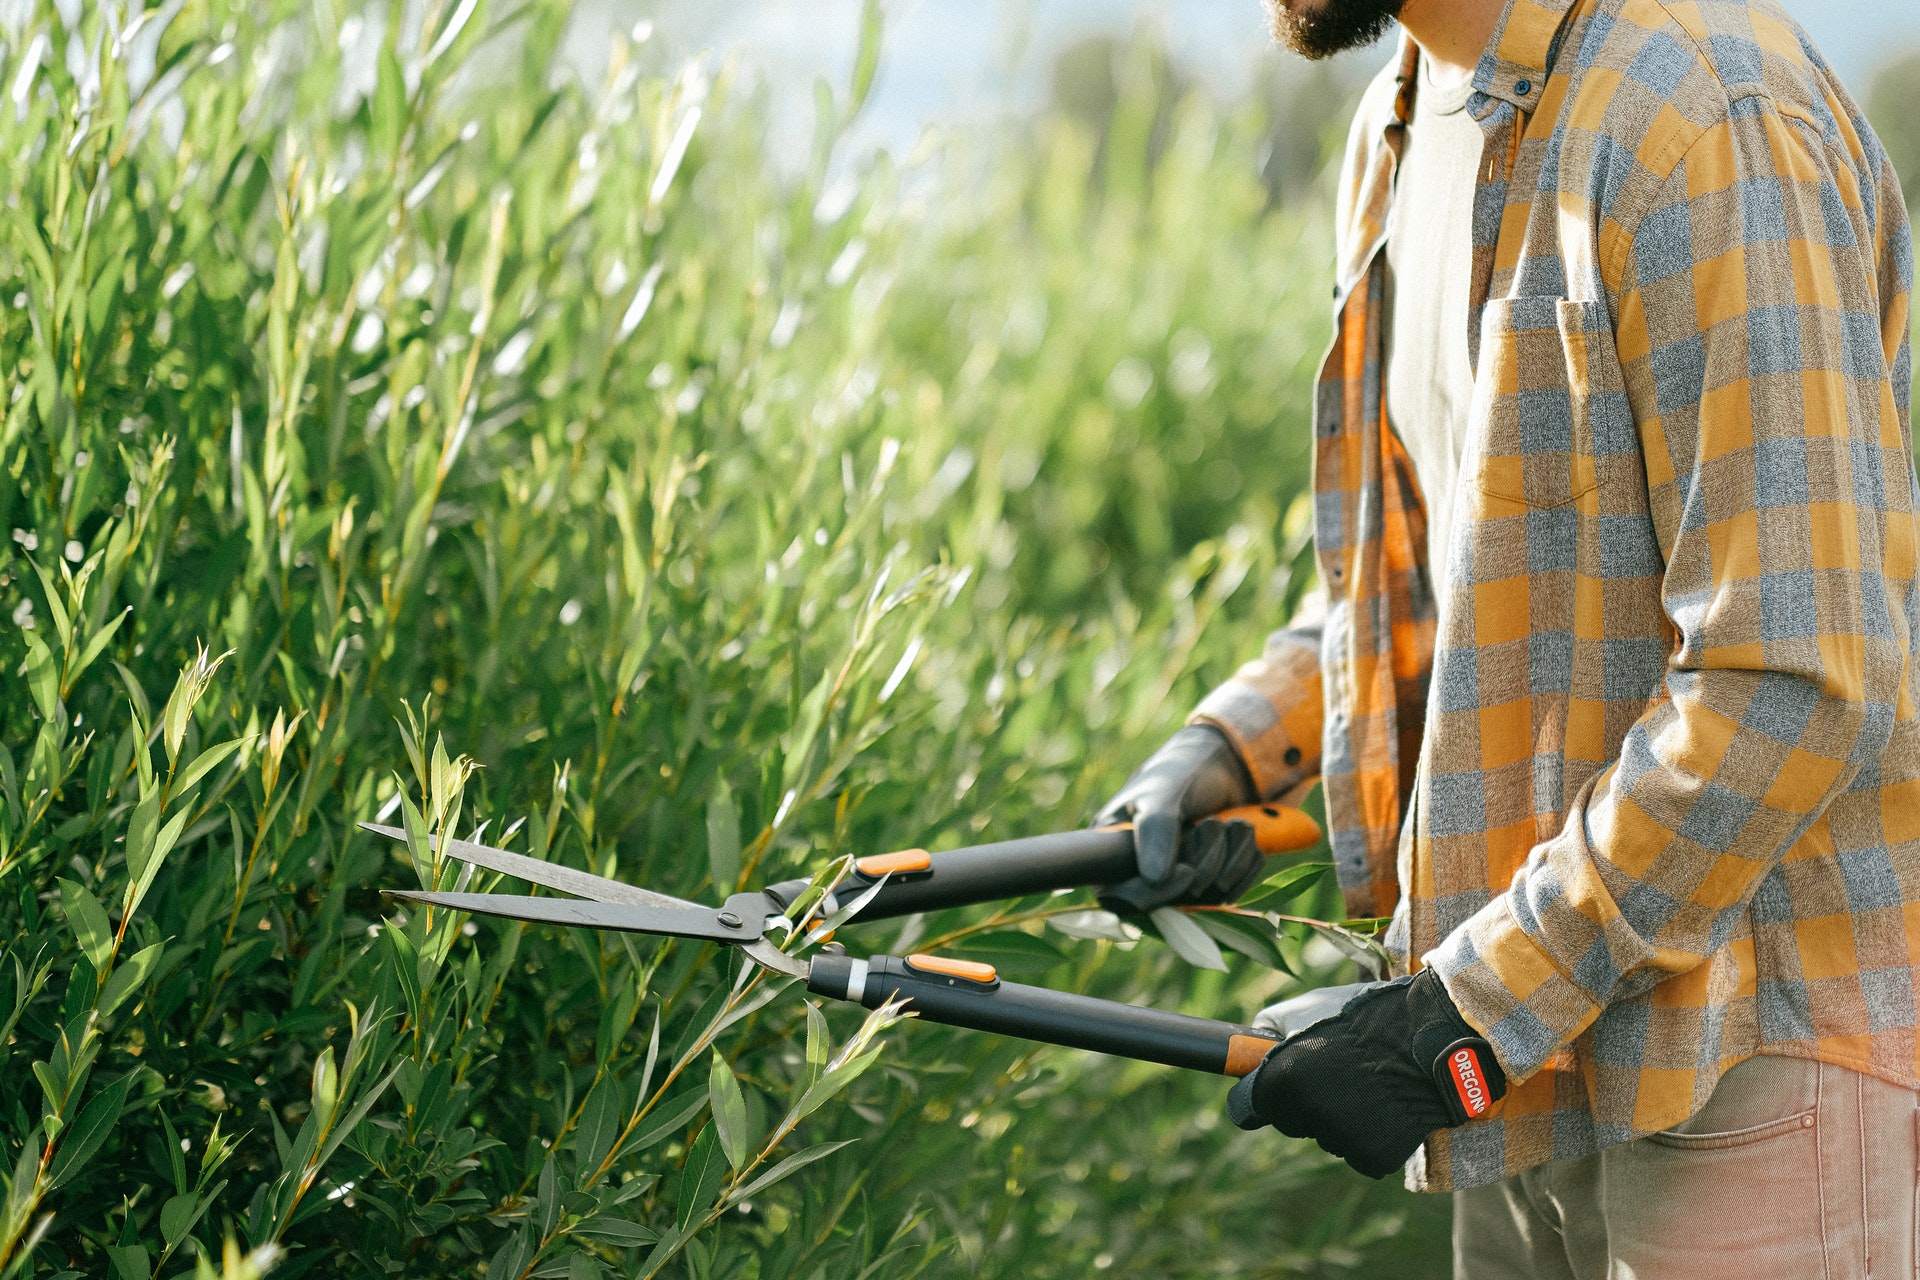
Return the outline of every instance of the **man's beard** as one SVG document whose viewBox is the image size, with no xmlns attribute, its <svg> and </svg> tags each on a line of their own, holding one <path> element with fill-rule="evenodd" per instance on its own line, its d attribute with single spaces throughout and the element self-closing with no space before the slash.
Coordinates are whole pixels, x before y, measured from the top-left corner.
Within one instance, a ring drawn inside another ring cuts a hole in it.
<svg viewBox="0 0 1920 1280">
<path fill-rule="evenodd" d="M 1307 59 L 1318 60 L 1373 43 L 1388 30 L 1399 13 L 1405 0 L 1295 0 L 1300 9 L 1290 8 L 1286 0 L 1267 0 L 1274 37 Z"/>
</svg>

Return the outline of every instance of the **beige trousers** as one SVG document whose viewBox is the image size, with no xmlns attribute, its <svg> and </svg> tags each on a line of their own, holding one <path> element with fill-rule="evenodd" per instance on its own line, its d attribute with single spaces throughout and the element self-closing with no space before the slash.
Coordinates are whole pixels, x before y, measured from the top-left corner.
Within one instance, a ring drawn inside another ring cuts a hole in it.
<svg viewBox="0 0 1920 1280">
<path fill-rule="evenodd" d="M 1920 1194 L 1920 1093 L 1842 1068 L 1794 1059 L 1761 1056 L 1733 1067 L 1700 1113 L 1672 1130 L 1580 1158 L 1549 1163 L 1487 1187 L 1455 1193 L 1454 1264 L 1456 1280 L 1909 1280 L 1916 1278 L 1916 1199 Z"/>
</svg>

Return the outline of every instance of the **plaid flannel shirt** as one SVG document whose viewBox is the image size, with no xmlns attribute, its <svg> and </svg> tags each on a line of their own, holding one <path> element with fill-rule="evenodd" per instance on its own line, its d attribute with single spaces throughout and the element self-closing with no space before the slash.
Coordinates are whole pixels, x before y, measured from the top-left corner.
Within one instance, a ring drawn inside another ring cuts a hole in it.
<svg viewBox="0 0 1920 1280">
<path fill-rule="evenodd" d="M 1757 1052 L 1822 1060 L 1911 1086 L 1920 1080 L 1915 968 L 1920 955 L 1920 737 L 1913 652 L 1920 611 L 1909 401 L 1911 244 L 1904 204 L 1884 151 L 1817 51 L 1773 0 L 1510 0 L 1468 106 L 1487 136 L 1474 214 L 1473 410 L 1450 549 L 1449 581 L 1428 583 L 1424 510 L 1410 464 L 1384 413 L 1382 245 L 1415 82 L 1413 46 L 1369 90 L 1354 126 L 1341 192 L 1335 339 L 1320 382 L 1316 421 L 1316 530 L 1325 619 L 1285 630 L 1194 714 L 1228 732 L 1268 796 L 1322 774 L 1335 862 L 1353 914 L 1395 913 L 1388 946 L 1403 967 L 1435 966 L 1465 1018 L 1489 1038 L 1514 1087 L 1491 1119 L 1434 1135 L 1408 1172 L 1416 1188 L 1469 1187 L 1670 1127 L 1701 1108 L 1726 1069 Z"/>
</svg>

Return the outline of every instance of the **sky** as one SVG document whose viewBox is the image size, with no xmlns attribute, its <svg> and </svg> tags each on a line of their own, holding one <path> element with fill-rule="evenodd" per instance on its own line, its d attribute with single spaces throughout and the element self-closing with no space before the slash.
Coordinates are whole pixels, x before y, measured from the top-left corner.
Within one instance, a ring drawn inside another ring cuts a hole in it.
<svg viewBox="0 0 1920 1280">
<path fill-rule="evenodd" d="M 1185 72 L 1227 96 L 1244 87 L 1259 60 L 1273 56 L 1260 0 L 890 0 L 885 53 L 862 128 L 862 142 L 905 151 L 928 124 L 969 119 L 1038 101 L 1044 91 L 1044 72 L 1056 50 L 1085 33 L 1127 31 L 1140 22 L 1156 25 Z M 778 104 L 792 103 L 797 115 L 810 115 L 811 83 L 822 73 L 841 86 L 847 82 L 861 5 L 859 0 L 587 0 L 578 8 L 573 44 L 577 61 L 587 68 L 604 55 L 606 28 L 651 19 L 657 40 L 677 50 L 737 50 L 768 83 Z M 1783 0 L 1860 97 L 1881 59 L 1920 46 L 1920 0 Z M 1347 57 L 1344 69 L 1358 82 L 1387 55 L 1383 46 Z"/>
</svg>

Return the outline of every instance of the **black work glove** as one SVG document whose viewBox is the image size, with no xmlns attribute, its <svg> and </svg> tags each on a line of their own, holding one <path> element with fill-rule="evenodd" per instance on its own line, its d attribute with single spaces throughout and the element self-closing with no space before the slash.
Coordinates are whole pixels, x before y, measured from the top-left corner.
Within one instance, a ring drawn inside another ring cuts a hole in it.
<svg viewBox="0 0 1920 1280">
<path fill-rule="evenodd" d="M 1180 729 L 1133 774 L 1093 821 L 1097 827 L 1132 821 L 1138 877 L 1102 891 L 1101 900 L 1110 910 L 1145 913 L 1162 906 L 1231 902 L 1259 879 L 1264 864 L 1250 824 L 1194 821 L 1258 799 L 1250 774 L 1224 734 L 1211 726 L 1195 725 Z"/>
<path fill-rule="evenodd" d="M 1269 1052 L 1262 1064 L 1233 1087 L 1226 1104 L 1229 1118 L 1243 1130 L 1271 1125 L 1290 1136 L 1308 1137 L 1364 1175 L 1379 1179 L 1402 1167 L 1430 1133 L 1479 1118 L 1506 1093 L 1506 1080 L 1487 1042 L 1462 1019 L 1435 971 L 1425 970 L 1415 977 L 1363 985 L 1338 1011 L 1299 1030 Z"/>
</svg>

